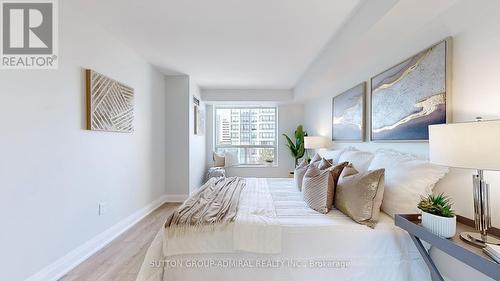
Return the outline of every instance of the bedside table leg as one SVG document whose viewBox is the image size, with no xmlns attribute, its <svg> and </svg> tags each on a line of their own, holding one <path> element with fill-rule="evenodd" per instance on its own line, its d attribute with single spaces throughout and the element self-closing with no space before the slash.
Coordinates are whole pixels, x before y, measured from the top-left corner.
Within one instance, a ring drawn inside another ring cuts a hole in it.
<svg viewBox="0 0 500 281">
<path fill-rule="evenodd" d="M 432 281 L 444 281 L 444 280 L 434 263 L 431 258 L 429 254 L 425 248 L 420 240 L 420 239 L 413 235 L 409 234 L 410 237 L 414 243 L 416 247 L 420 253 L 425 262 L 428 267 L 431 274 L 431 277 Z"/>
</svg>

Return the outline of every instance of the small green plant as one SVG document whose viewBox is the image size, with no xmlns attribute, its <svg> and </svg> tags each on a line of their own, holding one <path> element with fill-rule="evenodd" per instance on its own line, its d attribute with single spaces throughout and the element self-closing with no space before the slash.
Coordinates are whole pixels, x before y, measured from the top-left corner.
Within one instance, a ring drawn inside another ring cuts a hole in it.
<svg viewBox="0 0 500 281">
<path fill-rule="evenodd" d="M 283 135 L 286 139 L 287 143 L 287 147 L 288 147 L 292 156 L 294 157 L 295 161 L 295 166 L 297 166 L 298 162 L 299 159 L 303 157 L 305 152 L 304 141 L 304 137 L 307 136 L 307 132 L 304 131 L 302 125 L 299 125 L 295 131 L 294 133 L 295 141 L 294 143 L 291 139 L 291 138 L 284 134 Z"/>
<path fill-rule="evenodd" d="M 426 197 L 421 196 L 421 200 L 418 205 L 418 208 L 423 211 L 431 214 L 443 217 L 448 217 L 450 218 L 455 216 L 455 212 L 452 208 L 453 203 L 449 197 L 442 193 L 438 195 L 433 195 L 431 194 Z"/>
</svg>

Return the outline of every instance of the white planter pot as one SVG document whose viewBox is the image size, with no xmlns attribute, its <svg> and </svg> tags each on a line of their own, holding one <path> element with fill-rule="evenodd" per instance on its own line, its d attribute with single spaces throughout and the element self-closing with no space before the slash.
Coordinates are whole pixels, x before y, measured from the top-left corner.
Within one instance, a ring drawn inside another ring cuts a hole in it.
<svg viewBox="0 0 500 281">
<path fill-rule="evenodd" d="M 447 217 L 443 217 L 424 212 L 422 212 L 422 226 L 427 229 L 434 234 L 444 238 L 450 238 L 454 236 L 456 232 L 456 217 L 449 218 Z"/>
</svg>

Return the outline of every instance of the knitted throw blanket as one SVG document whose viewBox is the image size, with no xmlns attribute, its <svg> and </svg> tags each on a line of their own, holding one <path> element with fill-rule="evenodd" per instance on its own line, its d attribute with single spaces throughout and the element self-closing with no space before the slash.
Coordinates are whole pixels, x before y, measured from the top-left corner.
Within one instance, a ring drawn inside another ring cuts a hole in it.
<svg viewBox="0 0 500 281">
<path fill-rule="evenodd" d="M 182 204 L 168 219 L 165 225 L 167 228 L 179 230 L 179 229 L 190 230 L 201 230 L 211 226 L 228 224 L 234 220 L 237 214 L 240 197 L 242 191 L 246 185 L 245 179 L 237 177 L 224 178 L 211 178 L 195 193 Z"/>
</svg>

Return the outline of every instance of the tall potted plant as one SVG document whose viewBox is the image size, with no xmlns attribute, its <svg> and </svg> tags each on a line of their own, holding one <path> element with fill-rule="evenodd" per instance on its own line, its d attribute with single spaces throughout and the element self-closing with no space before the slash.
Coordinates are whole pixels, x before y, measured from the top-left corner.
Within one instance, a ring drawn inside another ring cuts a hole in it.
<svg viewBox="0 0 500 281">
<path fill-rule="evenodd" d="M 299 125 L 295 131 L 294 134 L 295 142 L 289 137 L 285 134 L 282 135 L 286 138 L 287 144 L 286 144 L 291 154 L 294 158 L 296 167 L 298 164 L 298 160 L 303 157 L 305 152 L 304 141 L 304 137 L 307 136 L 307 132 L 304 131 L 302 125 Z"/>
<path fill-rule="evenodd" d="M 422 211 L 422 226 L 438 236 L 446 238 L 450 238 L 454 236 L 456 232 L 456 218 L 455 213 L 452 207 L 451 199 L 442 193 L 438 195 L 429 195 L 426 197 L 422 197 L 417 207 Z"/>
</svg>

